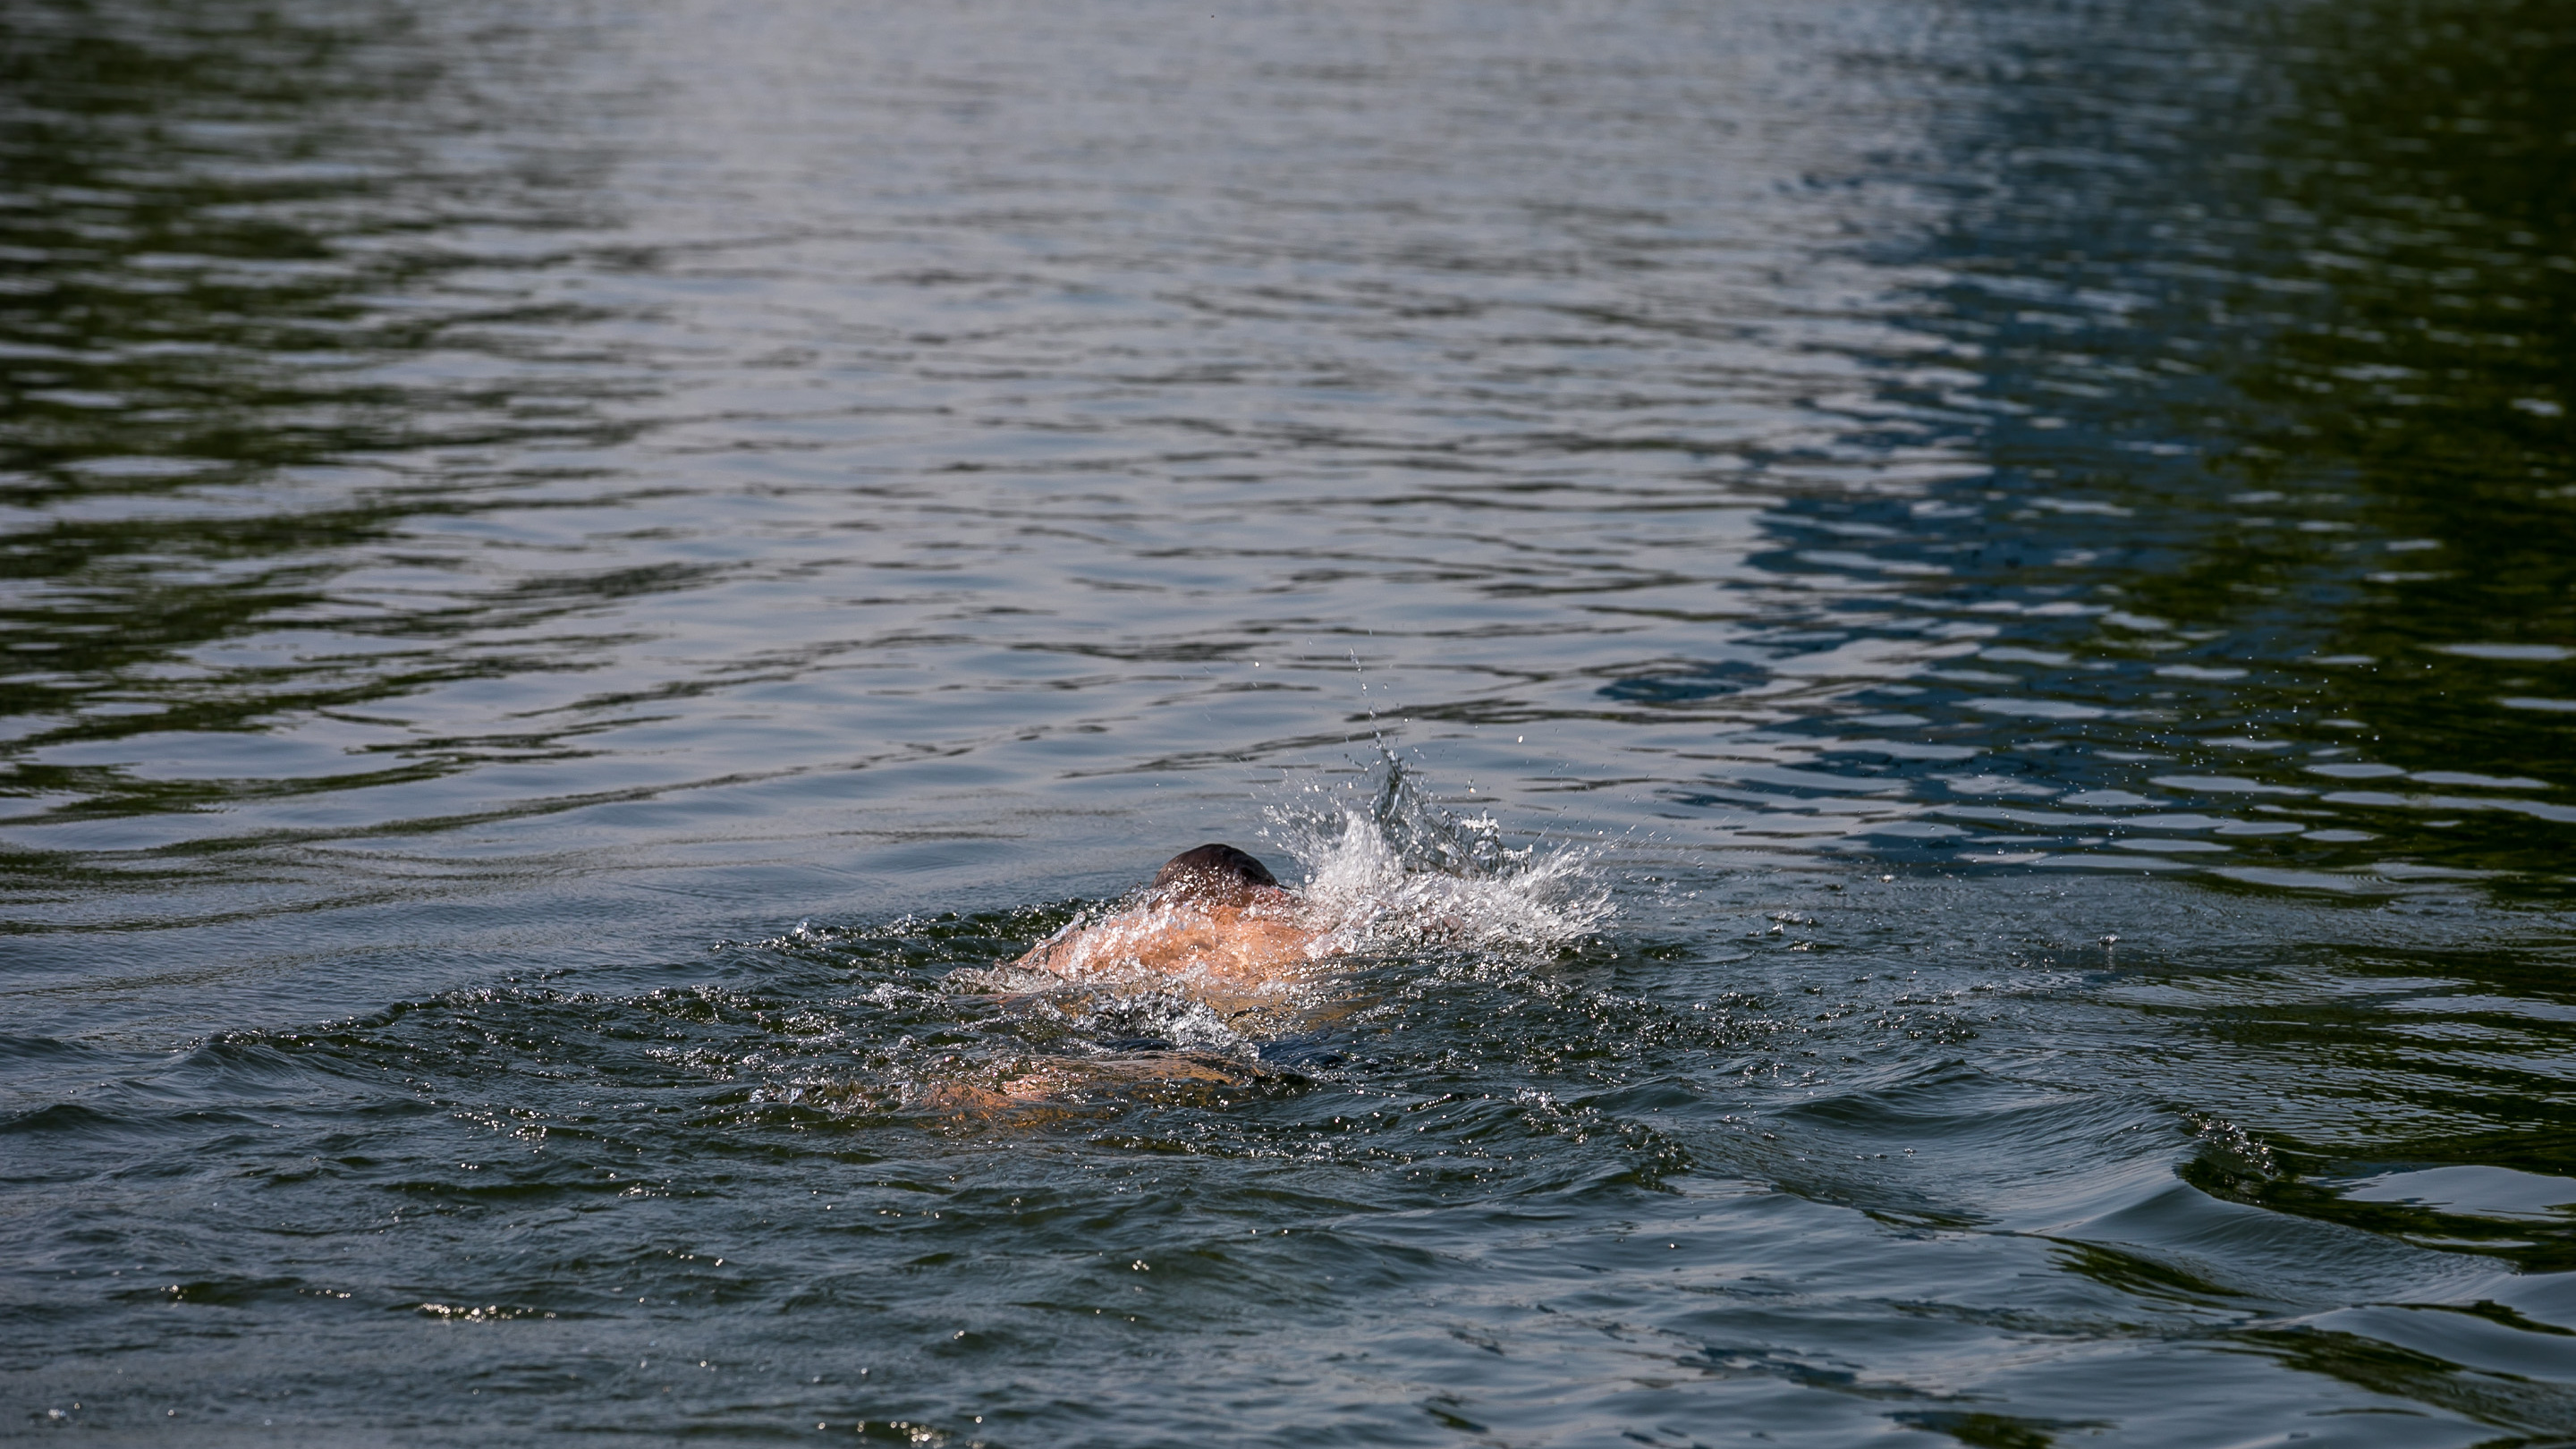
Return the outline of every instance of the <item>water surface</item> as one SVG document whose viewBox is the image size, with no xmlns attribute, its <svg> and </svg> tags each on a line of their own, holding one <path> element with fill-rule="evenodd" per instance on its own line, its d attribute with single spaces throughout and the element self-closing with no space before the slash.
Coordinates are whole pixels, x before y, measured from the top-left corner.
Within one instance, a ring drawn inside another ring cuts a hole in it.
<svg viewBox="0 0 2576 1449">
<path fill-rule="evenodd" d="M 37 2 L 0 26 L 0 984 L 8 1432 L 304 1442 L 859 1438 L 939 1444 L 1472 1443 L 2539 1444 L 2576 1436 L 2569 845 L 2576 838 L 2575 21 L 2548 3 L 1455 5 L 510 8 Z M 1235 840 L 1293 879 L 1478 893 L 1471 939 L 1387 939 L 1292 1013 L 1232 1023 L 1167 994 L 997 999 L 975 977 L 1202 839 Z M 1163 1055 L 1210 1072 L 1095 1077 L 1027 1110 L 959 1111 L 957 1086 Z"/>
</svg>

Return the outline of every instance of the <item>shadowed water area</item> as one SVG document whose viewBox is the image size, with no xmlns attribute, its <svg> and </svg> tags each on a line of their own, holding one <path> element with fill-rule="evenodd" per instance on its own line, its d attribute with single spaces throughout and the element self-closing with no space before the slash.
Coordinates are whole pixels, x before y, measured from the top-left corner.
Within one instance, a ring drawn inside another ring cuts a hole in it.
<svg viewBox="0 0 2576 1449">
<path fill-rule="evenodd" d="M 181 1443 L 854 1442 L 924 1445 L 2542 1445 L 2576 1435 L 2576 11 L 2540 0 L 1856 0 L 1675 4 L 533 6 L 19 0 L 0 19 L 0 1370 L 0 1435 Z M 1176 849 L 1230 840 L 1353 922 L 1350 955 L 1254 1008 L 1130 981 L 1053 986 L 992 968 L 1118 905 Z"/>
</svg>

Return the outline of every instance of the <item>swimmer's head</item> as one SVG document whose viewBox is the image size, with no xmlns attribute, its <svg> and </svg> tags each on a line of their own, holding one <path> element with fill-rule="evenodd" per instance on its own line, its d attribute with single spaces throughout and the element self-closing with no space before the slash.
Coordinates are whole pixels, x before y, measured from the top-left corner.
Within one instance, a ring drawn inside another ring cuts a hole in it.
<svg viewBox="0 0 2576 1449">
<path fill-rule="evenodd" d="M 1261 888 L 1280 889 L 1277 880 L 1258 859 L 1229 845 L 1210 843 L 1179 854 L 1162 866 L 1152 881 L 1152 889 L 1172 897 L 1225 901 L 1242 898 Z"/>
</svg>

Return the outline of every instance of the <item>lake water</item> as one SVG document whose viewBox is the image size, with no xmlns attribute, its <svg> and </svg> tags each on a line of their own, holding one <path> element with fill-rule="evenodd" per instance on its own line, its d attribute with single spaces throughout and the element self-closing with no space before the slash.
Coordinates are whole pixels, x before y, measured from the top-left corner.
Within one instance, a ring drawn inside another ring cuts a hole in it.
<svg viewBox="0 0 2576 1449">
<path fill-rule="evenodd" d="M 22 0 L 0 28 L 0 379 L 0 1434 L 179 1443 L 852 1442 L 924 1445 L 2542 1445 L 2576 1427 L 2576 13 L 2550 0 L 1742 0 L 1738 3 L 448 5 Z M 1386 939 L 1295 1011 L 1250 1024 L 1164 994 L 995 998 L 973 976 L 1211 839 L 1368 904 L 1451 891 L 1474 940 Z M 1219 1064 L 1203 1077 L 1093 1078 L 1025 1109 L 961 1110 L 959 1092 L 1028 1069 L 1075 1073 L 1160 1054 Z"/>
</svg>

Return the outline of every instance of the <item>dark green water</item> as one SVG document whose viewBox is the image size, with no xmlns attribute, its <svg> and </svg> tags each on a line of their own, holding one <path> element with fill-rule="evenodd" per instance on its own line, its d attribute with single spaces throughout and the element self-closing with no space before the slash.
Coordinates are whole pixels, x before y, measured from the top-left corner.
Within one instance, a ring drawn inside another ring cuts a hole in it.
<svg viewBox="0 0 2576 1449">
<path fill-rule="evenodd" d="M 0 1265 L 0 1435 L 196 1443 L 1709 1444 L 2543 1445 L 2576 1442 L 2576 397 L 2576 10 L 2544 3 L 1129 6 L 184 6 L 27 0 L 0 16 Z M 969 977 L 1213 838 L 1356 901 L 1459 900 L 1482 945 L 1387 944 L 1295 1012 L 1246 1024 L 1163 995 L 997 1000 Z M 1225 1082 L 1111 1077 L 1024 1112 L 959 1112 L 958 1087 L 1179 1051 Z"/>
</svg>

